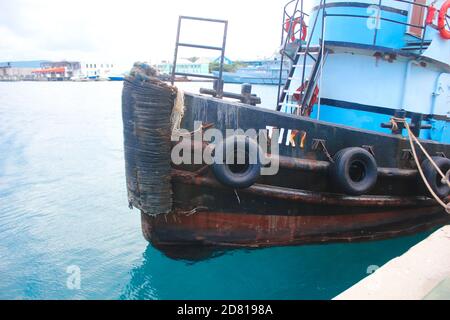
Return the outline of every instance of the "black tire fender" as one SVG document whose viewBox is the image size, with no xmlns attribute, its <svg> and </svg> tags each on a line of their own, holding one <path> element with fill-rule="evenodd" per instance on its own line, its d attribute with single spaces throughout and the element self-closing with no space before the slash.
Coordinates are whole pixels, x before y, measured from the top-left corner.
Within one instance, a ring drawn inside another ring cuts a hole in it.
<svg viewBox="0 0 450 320">
<path fill-rule="evenodd" d="M 442 183 L 442 178 L 433 165 L 429 159 L 426 159 L 422 164 L 423 172 L 428 182 L 433 190 L 438 196 L 439 198 L 443 199 L 450 195 L 450 187 L 446 184 Z M 433 160 L 445 175 L 450 169 L 450 159 L 442 157 L 432 157 Z"/>
<path fill-rule="evenodd" d="M 252 138 L 244 136 L 234 136 L 228 138 L 224 141 L 217 144 L 215 148 L 215 162 L 212 166 L 212 170 L 217 180 L 225 186 L 235 189 L 245 189 L 254 185 L 261 175 L 261 170 L 262 166 L 260 156 L 262 153 L 258 143 Z M 236 154 L 227 154 L 227 150 L 245 150 L 245 165 L 236 165 Z M 256 156 L 249 157 L 249 153 L 256 152 Z M 223 150 L 221 154 L 216 151 Z M 241 148 L 245 145 L 245 149 Z"/>
<path fill-rule="evenodd" d="M 349 195 L 358 196 L 368 194 L 376 185 L 378 178 L 378 169 L 376 161 L 373 155 L 366 150 L 362 148 L 353 147 L 344 149 L 338 152 L 333 158 L 334 162 L 330 166 L 329 172 L 331 181 L 338 191 Z"/>
</svg>

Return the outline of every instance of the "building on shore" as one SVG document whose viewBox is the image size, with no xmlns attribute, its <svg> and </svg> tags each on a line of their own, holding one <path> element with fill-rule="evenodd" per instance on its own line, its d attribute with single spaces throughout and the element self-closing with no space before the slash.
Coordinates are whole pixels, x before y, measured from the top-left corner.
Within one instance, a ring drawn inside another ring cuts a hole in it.
<svg viewBox="0 0 450 320">
<path fill-rule="evenodd" d="M 73 80 L 109 80 L 115 73 L 115 65 L 112 63 L 96 62 L 92 62 L 82 61 L 84 62 L 79 62 L 79 66 L 74 73 L 72 77 Z"/>
<path fill-rule="evenodd" d="M 109 80 L 113 73 L 114 67 L 114 63 L 90 62 L 81 62 L 77 61 L 73 62 L 67 61 L 62 61 L 58 62 L 52 62 L 42 63 L 40 70 L 34 70 L 34 73 L 40 77 L 50 80 L 62 80 L 60 81 L 69 80 L 79 81 L 88 80 Z"/>
<path fill-rule="evenodd" d="M 60 81 L 64 81 L 71 80 L 74 75 L 80 68 L 80 62 L 60 61 L 62 62 L 45 62 L 41 63 L 40 68 L 33 70 L 32 73 L 34 76 L 35 80 Z"/>
<path fill-rule="evenodd" d="M 23 80 L 36 81 L 68 81 L 72 80 L 76 81 L 101 80 L 108 80 L 118 74 L 116 73 L 114 63 L 94 62 L 64 61 L 55 61 L 57 62 L 38 60 L 40 61 L 8 62 L 0 63 L 0 80 L 7 81 L 19 81 Z"/>
<path fill-rule="evenodd" d="M 33 75 L 33 71 L 41 66 L 42 63 L 46 63 L 47 61 L 40 60 L 36 61 L 28 61 L 6 62 L 0 62 L 0 81 L 15 81 L 28 80 L 32 80 L 36 77 Z"/>
<path fill-rule="evenodd" d="M 193 74 L 209 74 L 209 66 L 211 61 L 205 58 L 197 58 L 196 60 L 182 59 L 178 59 L 177 63 L 176 72 L 180 73 Z M 163 61 L 161 63 L 156 65 L 156 68 L 161 75 L 167 75 L 172 73 L 173 66 L 173 62 Z"/>
</svg>

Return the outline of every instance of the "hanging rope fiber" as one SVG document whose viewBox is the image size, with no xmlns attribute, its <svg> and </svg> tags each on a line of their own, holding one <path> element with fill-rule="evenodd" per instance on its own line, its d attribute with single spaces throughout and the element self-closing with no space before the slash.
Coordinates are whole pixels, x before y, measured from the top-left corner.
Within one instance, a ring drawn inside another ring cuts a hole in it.
<svg viewBox="0 0 450 320">
<path fill-rule="evenodd" d="M 177 89 L 177 92 L 174 105 L 172 112 L 171 118 L 172 130 L 172 139 L 174 140 L 178 140 L 178 138 L 182 135 L 181 132 L 181 123 L 183 119 L 185 111 L 184 98 L 184 93 L 181 89 Z"/>
<path fill-rule="evenodd" d="M 431 163 L 441 177 L 442 179 L 442 184 L 447 184 L 450 188 L 450 169 L 445 175 L 429 154 L 423 146 L 419 140 L 413 133 L 407 120 L 402 118 L 392 118 L 391 121 L 393 125 L 394 130 L 398 128 L 398 123 L 403 123 L 407 131 L 409 140 L 413 154 L 414 158 L 416 164 L 421 177 L 427 188 L 432 195 L 439 204 L 444 208 L 446 212 L 450 214 L 450 203 L 445 203 L 434 191 L 427 179 L 425 175 L 417 154 L 417 152 L 414 142 L 418 145 L 427 158 Z"/>
</svg>

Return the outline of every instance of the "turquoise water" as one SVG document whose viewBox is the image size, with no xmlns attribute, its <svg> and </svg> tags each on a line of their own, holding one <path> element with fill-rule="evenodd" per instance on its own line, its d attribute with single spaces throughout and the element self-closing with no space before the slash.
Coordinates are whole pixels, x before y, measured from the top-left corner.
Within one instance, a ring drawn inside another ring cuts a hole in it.
<svg viewBox="0 0 450 320">
<path fill-rule="evenodd" d="M 191 262 L 171 260 L 147 244 L 141 235 L 139 213 L 128 209 L 124 172 L 121 112 L 121 83 L 0 83 L 0 299 L 330 299 L 362 279 L 373 266 L 381 266 L 425 238 L 427 234 L 380 242 L 266 249 L 253 251 L 243 250 L 229 252 L 220 257 L 195 263 Z M 266 106 L 273 105 L 274 87 L 256 87 L 255 91 L 267 101 Z M 80 286 L 72 287 L 70 282 L 73 266 L 80 271 Z M 201 84 L 189 84 L 190 89 L 197 89 Z"/>
</svg>

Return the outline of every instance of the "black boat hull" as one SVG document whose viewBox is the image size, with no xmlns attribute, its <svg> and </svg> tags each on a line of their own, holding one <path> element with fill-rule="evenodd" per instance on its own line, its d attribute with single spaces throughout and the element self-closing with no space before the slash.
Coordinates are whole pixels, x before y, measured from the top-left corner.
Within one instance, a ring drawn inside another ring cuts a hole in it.
<svg viewBox="0 0 450 320">
<path fill-rule="evenodd" d="M 419 232 L 450 222 L 449 215 L 431 199 L 425 190 L 418 174 L 408 139 L 399 135 L 388 135 L 341 126 L 208 97 L 186 94 L 185 99 L 186 108 L 181 127 L 190 132 L 195 132 L 194 122 L 201 122 L 204 128 L 213 128 L 225 133 L 226 129 L 265 130 L 269 127 L 281 129 L 282 136 L 279 146 L 280 169 L 277 175 L 261 177 L 257 183 L 248 189 L 238 190 L 224 186 L 216 178 L 207 164 L 173 166 L 172 176 L 174 208 L 170 214 L 153 217 L 142 212 L 142 229 L 145 237 L 157 247 L 167 252 L 180 246 L 239 247 L 253 248 L 318 243 L 362 241 L 384 239 Z M 372 153 L 378 165 L 378 181 L 370 196 L 351 196 L 341 194 L 331 182 L 328 173 L 331 156 L 348 147 L 364 148 Z M 450 145 L 424 140 L 423 145 L 431 155 L 450 156 Z M 207 143 L 192 144 L 193 150 L 209 148 Z M 297 132 L 293 140 L 289 140 L 288 133 Z"/>
</svg>

